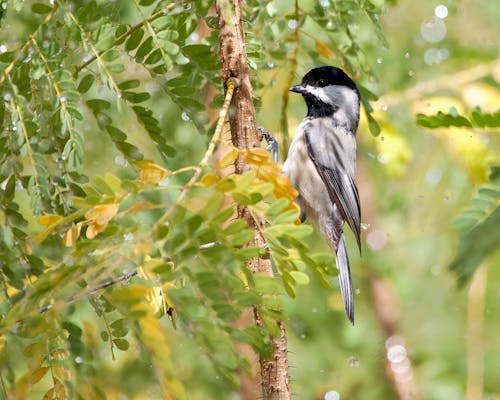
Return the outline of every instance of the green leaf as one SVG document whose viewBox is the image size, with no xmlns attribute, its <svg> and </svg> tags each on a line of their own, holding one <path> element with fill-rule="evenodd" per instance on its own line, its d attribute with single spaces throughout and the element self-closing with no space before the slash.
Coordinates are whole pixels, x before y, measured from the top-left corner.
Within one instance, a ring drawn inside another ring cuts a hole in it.
<svg viewBox="0 0 500 400">
<path fill-rule="evenodd" d="M 113 73 L 121 73 L 125 71 L 125 65 L 121 63 L 118 63 L 114 64 L 108 64 L 107 66 L 108 70 L 112 72 Z"/>
<path fill-rule="evenodd" d="M 94 113 L 99 113 L 103 110 L 108 110 L 111 106 L 110 102 L 107 101 L 102 99 L 91 99 L 93 100 L 88 100 L 86 103 L 89 108 L 91 108 Z"/>
<path fill-rule="evenodd" d="M 126 140 L 127 139 L 127 135 L 122 131 L 114 126 L 109 125 L 105 128 L 108 133 L 113 141 L 117 141 L 121 142 Z"/>
<path fill-rule="evenodd" d="M 34 13 L 39 14 L 47 14 L 51 12 L 53 8 L 48 5 L 40 3 L 34 3 L 31 8 Z"/>
<path fill-rule="evenodd" d="M 85 75 L 80 82 L 77 89 L 81 94 L 86 93 L 92 86 L 95 80 L 95 79 L 94 75 L 89 73 L 90 74 Z"/>
<path fill-rule="evenodd" d="M 138 62 L 141 62 L 146 55 L 150 53 L 153 47 L 152 48 L 153 39 L 152 37 L 148 37 L 140 46 L 137 50 L 135 57 Z"/>
<path fill-rule="evenodd" d="M 117 59 L 121 54 L 120 50 L 114 48 L 107 51 L 101 56 L 102 60 L 106 61 L 107 62 L 111 62 Z"/>
<path fill-rule="evenodd" d="M 162 51 L 159 49 L 157 49 L 152 52 L 149 55 L 144 62 L 144 64 L 148 65 L 155 64 L 161 60 L 162 58 Z"/>
<path fill-rule="evenodd" d="M 132 92 L 122 92 L 122 95 L 125 100 L 130 102 L 133 103 L 140 103 L 146 101 L 151 97 L 149 93 L 145 92 L 138 93 Z"/>
<path fill-rule="evenodd" d="M 497 228 L 500 226 L 500 207 L 498 207 L 480 223 L 468 232 L 461 236 L 458 246 L 458 251 L 455 257 L 449 266 L 449 268 L 457 273 L 458 277 L 458 284 L 461 286 L 468 282 L 476 270 L 485 258 L 489 256 L 493 251 L 498 250 L 500 242 L 500 229 Z"/>
<path fill-rule="evenodd" d="M 310 281 L 310 280 L 309 276 L 305 273 L 300 271 L 290 271 L 290 273 L 294 279 L 296 284 L 301 285 L 308 285 Z"/>
<path fill-rule="evenodd" d="M 128 341 L 124 339 L 119 338 L 117 339 L 113 339 L 113 344 L 120 350 L 124 351 L 128 350 L 128 349 L 130 345 Z"/>
<path fill-rule="evenodd" d="M 113 35 L 109 35 L 109 36 L 103 38 L 98 41 L 95 45 L 96 49 L 100 51 L 105 51 L 109 49 L 113 46 L 115 42 L 115 38 Z"/>
<path fill-rule="evenodd" d="M 5 187 L 2 199 L 2 204 L 6 205 L 12 201 L 14 197 L 15 193 L 15 189 L 16 181 L 15 175 L 11 175 L 8 180 Z"/>
<path fill-rule="evenodd" d="M 124 81 L 117 85 L 120 90 L 127 90 L 136 88 L 140 86 L 140 81 L 135 79 L 131 80 L 128 80 Z"/>
<path fill-rule="evenodd" d="M 142 40 L 142 39 L 144 35 L 144 31 L 141 27 L 131 34 L 125 44 L 125 49 L 128 53 L 129 52 L 137 48 Z"/>
</svg>

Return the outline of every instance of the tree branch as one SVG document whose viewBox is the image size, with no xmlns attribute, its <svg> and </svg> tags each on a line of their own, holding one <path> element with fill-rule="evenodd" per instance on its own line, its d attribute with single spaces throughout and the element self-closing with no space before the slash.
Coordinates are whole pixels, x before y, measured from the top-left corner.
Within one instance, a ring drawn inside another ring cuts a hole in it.
<svg viewBox="0 0 500 400">
<path fill-rule="evenodd" d="M 241 0 L 218 0 L 216 5 L 219 27 L 220 55 L 222 66 L 222 75 L 225 86 L 230 78 L 238 78 L 240 85 L 233 97 L 229 112 L 229 121 L 233 145 L 240 150 L 259 147 L 261 146 L 255 123 L 255 110 L 253 105 L 252 90 L 249 77 L 245 41 L 242 21 Z M 287 341 L 284 325 L 277 320 L 281 333 L 281 337 L 273 340 L 273 355 L 270 361 L 260 358 L 262 395 L 264 400 L 290 400 L 290 394 L 288 383 Z M 245 220 L 250 229 L 254 230 L 254 239 L 248 244 L 262 247 L 265 242 L 259 227 L 264 227 L 264 220 L 253 218 L 246 207 L 239 206 L 237 210 L 238 217 Z M 248 266 L 253 273 L 263 274 L 273 276 L 272 266 L 269 258 L 258 257 L 249 261 Z M 235 173 L 244 173 L 249 167 L 239 155 L 235 163 Z M 263 325 L 258 312 L 254 308 L 255 323 L 259 326 Z"/>
</svg>

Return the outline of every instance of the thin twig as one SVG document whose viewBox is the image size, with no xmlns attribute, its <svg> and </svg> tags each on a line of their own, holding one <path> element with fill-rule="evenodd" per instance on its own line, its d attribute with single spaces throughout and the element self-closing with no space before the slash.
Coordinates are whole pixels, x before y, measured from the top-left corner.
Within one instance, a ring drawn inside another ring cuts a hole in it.
<svg viewBox="0 0 500 400">
<path fill-rule="evenodd" d="M 67 299 L 64 303 L 71 303 L 95 293 L 98 291 L 106 288 L 116 284 L 130 279 L 138 274 L 138 270 L 134 270 L 134 271 L 124 274 L 114 279 L 104 282 L 100 284 L 88 291 L 74 295 Z M 38 313 L 43 313 L 51 309 L 53 305 L 47 305 L 40 308 Z"/>
</svg>

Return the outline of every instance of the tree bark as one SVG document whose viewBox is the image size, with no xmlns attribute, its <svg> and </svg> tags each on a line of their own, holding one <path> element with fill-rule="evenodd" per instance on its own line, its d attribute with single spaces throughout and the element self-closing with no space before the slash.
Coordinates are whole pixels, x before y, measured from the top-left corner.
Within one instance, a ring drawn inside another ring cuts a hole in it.
<svg viewBox="0 0 500 400">
<path fill-rule="evenodd" d="M 240 84 L 233 97 L 228 114 L 232 141 L 234 146 L 240 150 L 261 146 L 260 139 L 257 133 L 251 86 L 248 71 L 247 57 L 242 20 L 241 0 L 218 0 L 216 4 L 219 25 L 220 57 L 222 64 L 222 77 L 225 85 L 229 78 L 237 78 Z M 262 398 L 266 400 L 290 400 L 290 393 L 288 383 L 287 341 L 284 324 L 277 321 L 281 331 L 281 337 L 273 340 L 273 356 L 271 360 L 260 359 Z M 254 230 L 254 239 L 250 245 L 263 246 L 265 242 L 258 227 L 264 227 L 264 220 L 254 220 L 246 207 L 239 206 L 237 211 L 238 217 L 244 219 L 249 227 Z M 248 266 L 252 272 L 273 276 L 272 266 L 269 258 L 260 257 L 250 260 Z M 244 162 L 242 158 L 238 157 L 235 163 L 235 173 L 244 173 L 249 167 Z M 262 322 L 256 310 L 254 309 L 255 323 L 260 326 Z"/>
</svg>

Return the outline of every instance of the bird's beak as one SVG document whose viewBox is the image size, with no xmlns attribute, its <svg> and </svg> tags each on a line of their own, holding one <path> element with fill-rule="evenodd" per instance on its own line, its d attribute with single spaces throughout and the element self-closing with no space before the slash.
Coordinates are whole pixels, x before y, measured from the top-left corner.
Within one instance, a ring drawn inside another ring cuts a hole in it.
<svg viewBox="0 0 500 400">
<path fill-rule="evenodd" d="M 297 93 L 301 93 L 302 94 L 306 92 L 306 88 L 304 86 L 300 85 L 296 85 L 289 88 L 289 91 Z"/>
</svg>

